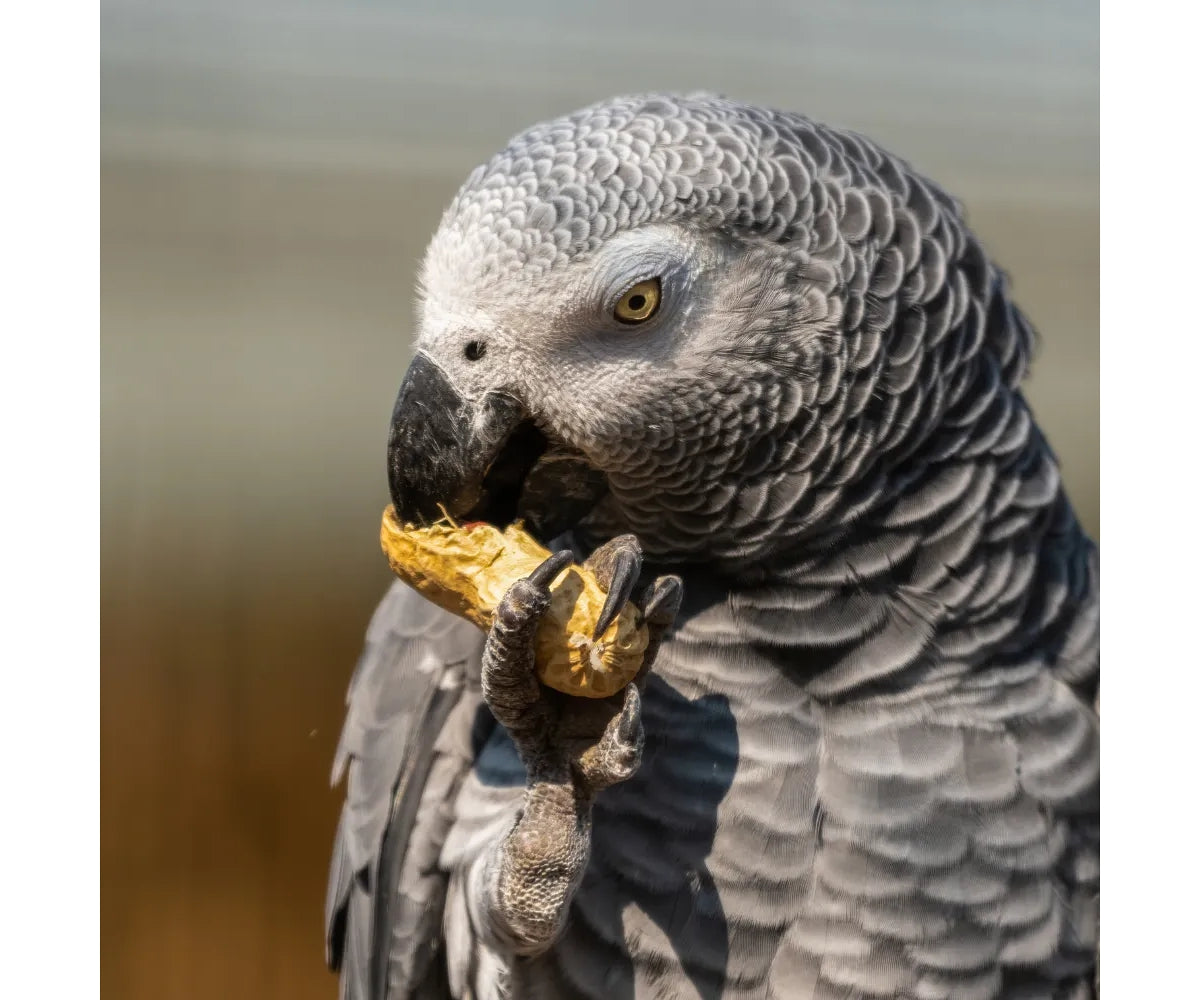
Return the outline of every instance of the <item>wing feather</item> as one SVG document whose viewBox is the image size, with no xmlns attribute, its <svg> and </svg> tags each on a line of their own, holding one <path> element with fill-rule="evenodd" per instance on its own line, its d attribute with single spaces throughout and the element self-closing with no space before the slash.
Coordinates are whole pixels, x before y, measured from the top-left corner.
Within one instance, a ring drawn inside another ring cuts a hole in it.
<svg viewBox="0 0 1200 1000">
<path fill-rule="evenodd" d="M 373 616 L 347 696 L 348 713 L 332 770 L 334 784 L 346 778 L 346 798 L 335 839 L 326 904 L 326 955 L 330 967 L 340 972 L 342 1000 L 380 1000 L 429 995 L 428 983 L 444 976 L 437 963 L 447 876 L 436 863 L 450 823 L 450 809 L 458 786 L 471 763 L 471 733 L 479 705 L 478 664 L 484 636 L 473 626 L 433 606 L 409 587 L 395 582 Z"/>
</svg>

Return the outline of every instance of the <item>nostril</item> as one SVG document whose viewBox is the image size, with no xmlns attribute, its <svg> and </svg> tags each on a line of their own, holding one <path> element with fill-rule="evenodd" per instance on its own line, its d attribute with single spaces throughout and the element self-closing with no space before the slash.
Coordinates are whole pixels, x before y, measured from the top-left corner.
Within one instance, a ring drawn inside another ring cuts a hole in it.
<svg viewBox="0 0 1200 1000">
<path fill-rule="evenodd" d="M 486 344 L 480 341 L 473 340 L 465 345 L 464 352 L 466 359 L 473 362 L 482 359 L 486 353 Z"/>
</svg>

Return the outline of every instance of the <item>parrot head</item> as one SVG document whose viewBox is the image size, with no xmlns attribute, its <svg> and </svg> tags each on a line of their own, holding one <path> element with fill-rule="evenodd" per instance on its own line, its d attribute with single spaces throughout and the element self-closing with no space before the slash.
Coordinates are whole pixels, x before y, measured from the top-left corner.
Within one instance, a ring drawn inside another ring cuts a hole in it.
<svg viewBox="0 0 1200 1000">
<path fill-rule="evenodd" d="M 415 356 L 399 390 L 389 437 L 388 470 L 391 497 L 402 520 L 431 521 L 444 515 L 504 525 L 519 517 L 545 541 L 569 527 L 598 542 L 624 531 L 637 534 L 648 557 L 668 564 L 700 559 L 732 570 L 839 530 L 839 523 L 885 501 L 914 459 L 942 429 L 955 397 L 980 383 L 976 356 L 986 349 L 985 318 L 968 310 L 971 298 L 997 279 L 948 196 L 864 139 L 824 128 L 799 115 L 757 109 L 715 97 L 650 95 L 609 101 L 526 131 L 470 176 L 445 213 L 422 264 Z M 1027 351 L 1011 343 L 993 371 L 996 394 L 1019 381 Z"/>
</svg>

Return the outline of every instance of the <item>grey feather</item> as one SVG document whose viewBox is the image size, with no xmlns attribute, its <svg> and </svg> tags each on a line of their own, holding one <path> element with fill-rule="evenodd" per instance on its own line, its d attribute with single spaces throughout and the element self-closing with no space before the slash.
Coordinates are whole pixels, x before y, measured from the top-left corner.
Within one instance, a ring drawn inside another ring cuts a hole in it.
<svg viewBox="0 0 1200 1000">
<path fill-rule="evenodd" d="M 431 960 L 440 947 L 440 911 L 447 876 L 437 866 L 438 844 L 448 829 L 447 805 L 470 763 L 469 733 L 479 701 L 477 672 L 473 690 L 467 670 L 477 663 L 483 636 L 471 625 L 434 607 L 409 588 L 397 582 L 375 612 L 347 699 L 349 711 L 334 764 L 334 782 L 347 778 L 347 798 L 337 832 L 326 907 L 327 959 L 332 968 L 343 970 L 342 995 L 348 1000 L 379 1000 L 391 996 L 406 996 L 432 974 Z"/>
</svg>

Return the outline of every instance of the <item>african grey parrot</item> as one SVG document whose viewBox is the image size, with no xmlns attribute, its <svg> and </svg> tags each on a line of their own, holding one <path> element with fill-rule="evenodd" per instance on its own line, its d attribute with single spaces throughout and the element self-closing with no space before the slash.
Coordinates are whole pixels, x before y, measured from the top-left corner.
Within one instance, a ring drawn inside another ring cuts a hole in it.
<svg viewBox="0 0 1200 1000">
<path fill-rule="evenodd" d="M 556 554 L 509 590 L 488 636 L 396 583 L 375 613 L 353 681 L 333 776 L 349 775 L 326 901 L 328 958 L 347 998 L 905 998 L 1090 997 L 1095 989 L 1099 887 L 1098 557 L 1063 492 L 1058 465 L 1021 392 L 1035 337 L 954 199 L 869 140 L 801 117 L 704 95 L 616 98 L 526 131 L 470 176 L 444 215 L 423 263 L 416 353 L 398 394 L 387 453 L 390 493 L 401 518 L 421 522 L 448 515 L 504 526 L 519 516 Z M 551 582 L 567 559 L 587 560 L 608 591 L 610 611 L 632 598 L 650 629 L 649 669 L 607 701 L 562 697 L 535 681 L 530 641 Z"/>
</svg>

